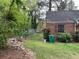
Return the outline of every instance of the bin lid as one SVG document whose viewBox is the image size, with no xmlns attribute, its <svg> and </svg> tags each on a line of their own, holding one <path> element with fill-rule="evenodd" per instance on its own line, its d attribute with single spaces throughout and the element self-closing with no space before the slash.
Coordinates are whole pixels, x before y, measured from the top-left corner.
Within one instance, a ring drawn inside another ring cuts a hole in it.
<svg viewBox="0 0 79 59">
<path fill-rule="evenodd" d="M 48 35 L 51 36 L 55 36 L 53 35 Z"/>
<path fill-rule="evenodd" d="M 51 36 L 55 36 L 53 35 L 48 35 Z"/>
</svg>

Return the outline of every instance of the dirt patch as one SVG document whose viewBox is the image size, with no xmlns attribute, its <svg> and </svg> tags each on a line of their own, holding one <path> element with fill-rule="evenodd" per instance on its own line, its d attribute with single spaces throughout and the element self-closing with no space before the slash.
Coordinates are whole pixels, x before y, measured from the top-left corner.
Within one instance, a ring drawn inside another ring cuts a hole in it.
<svg viewBox="0 0 79 59">
<path fill-rule="evenodd" d="M 34 54 L 33 56 L 33 52 L 28 49 L 26 49 L 26 52 L 21 50 L 21 49 L 7 48 L 9 49 L 0 50 L 0 59 L 35 59 Z"/>
<path fill-rule="evenodd" d="M 0 50 L 0 59 L 36 59 L 35 56 L 35 55 L 31 50 L 27 49 L 26 49 L 22 46 L 18 46 L 18 44 L 14 44 L 16 45 L 11 46 L 6 49 L 4 49 Z M 14 43 L 15 43 L 15 42 L 14 41 Z"/>
</svg>

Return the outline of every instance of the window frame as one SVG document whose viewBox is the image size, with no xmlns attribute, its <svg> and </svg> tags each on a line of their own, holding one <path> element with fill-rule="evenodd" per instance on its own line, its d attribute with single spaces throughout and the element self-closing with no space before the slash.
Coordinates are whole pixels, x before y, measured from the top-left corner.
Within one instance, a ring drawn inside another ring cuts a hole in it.
<svg viewBox="0 0 79 59">
<path fill-rule="evenodd" d="M 64 26 L 66 24 L 58 24 L 58 32 L 62 32 L 63 33 L 65 29 Z"/>
</svg>

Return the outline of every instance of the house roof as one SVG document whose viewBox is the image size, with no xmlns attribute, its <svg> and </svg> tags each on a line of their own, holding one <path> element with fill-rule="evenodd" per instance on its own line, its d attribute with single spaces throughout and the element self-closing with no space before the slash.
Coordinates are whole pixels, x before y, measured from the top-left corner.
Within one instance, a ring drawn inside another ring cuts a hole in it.
<svg viewBox="0 0 79 59">
<path fill-rule="evenodd" d="M 58 21 L 63 22 L 78 22 L 79 20 L 79 10 L 73 10 L 71 11 L 47 11 L 46 16 L 47 21 L 53 21 L 58 22 L 56 21 L 60 22 Z"/>
</svg>

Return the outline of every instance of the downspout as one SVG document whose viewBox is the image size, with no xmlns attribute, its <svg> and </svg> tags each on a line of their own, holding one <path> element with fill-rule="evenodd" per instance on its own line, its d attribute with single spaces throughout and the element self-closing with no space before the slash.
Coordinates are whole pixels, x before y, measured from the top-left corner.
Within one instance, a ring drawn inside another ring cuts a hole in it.
<svg viewBox="0 0 79 59">
<path fill-rule="evenodd" d="M 73 21 L 75 22 L 75 31 L 77 31 L 76 25 L 77 27 L 78 22 L 77 19 L 76 21 L 74 17 Z"/>
</svg>

